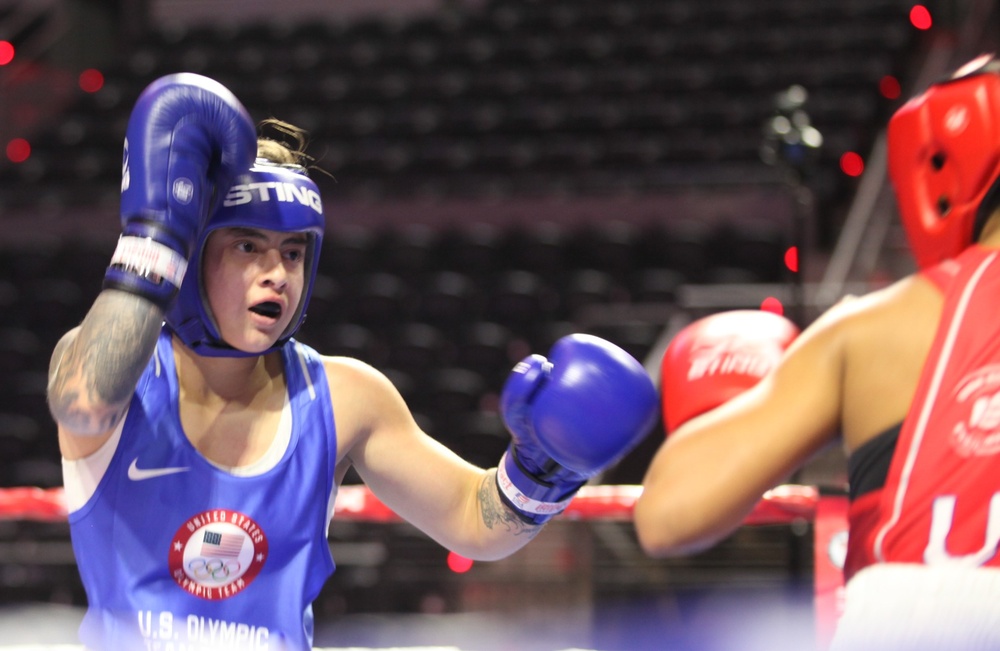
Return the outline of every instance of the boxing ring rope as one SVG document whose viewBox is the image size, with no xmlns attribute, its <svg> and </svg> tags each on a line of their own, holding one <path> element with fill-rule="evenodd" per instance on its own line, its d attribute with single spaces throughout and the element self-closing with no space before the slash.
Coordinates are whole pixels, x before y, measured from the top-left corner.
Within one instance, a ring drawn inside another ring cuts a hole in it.
<svg viewBox="0 0 1000 651">
<path fill-rule="evenodd" d="M 803 521 L 812 523 L 814 528 L 814 604 L 817 650 L 826 649 L 841 610 L 843 593 L 843 555 L 846 550 L 847 522 L 847 497 L 840 495 L 823 495 L 816 486 L 786 484 L 767 491 L 744 521 L 744 526 L 787 525 Z M 574 521 L 631 522 L 635 504 L 642 491 L 640 485 L 590 485 L 582 488 L 569 506 L 556 520 Z M 0 490 L 0 520 L 58 522 L 66 520 L 67 511 L 62 488 L 15 487 Z M 394 523 L 403 521 L 364 485 L 346 485 L 339 488 L 334 507 L 336 521 L 367 523 Z M 0 647 L 0 651 L 35 651 L 35 648 Z"/>
<path fill-rule="evenodd" d="M 580 521 L 631 521 L 633 508 L 642 490 L 639 485 L 596 485 L 583 487 L 570 505 L 557 519 Z M 817 487 L 797 485 L 781 485 L 767 492 L 744 522 L 748 526 L 790 524 L 797 520 L 813 521 L 820 498 Z M 62 488 L 13 487 L 0 490 L 0 520 L 16 520 L 54 522 L 65 520 L 67 513 Z M 335 504 L 334 515 L 340 521 L 383 523 L 403 521 L 363 485 L 346 485 L 339 488 Z"/>
</svg>

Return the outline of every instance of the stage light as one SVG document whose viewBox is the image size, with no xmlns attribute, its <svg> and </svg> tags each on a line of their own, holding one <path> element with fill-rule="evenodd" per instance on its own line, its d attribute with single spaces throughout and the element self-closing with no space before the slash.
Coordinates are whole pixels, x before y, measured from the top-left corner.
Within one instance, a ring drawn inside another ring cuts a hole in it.
<svg viewBox="0 0 1000 651">
<path fill-rule="evenodd" d="M 760 308 L 762 311 L 769 312 L 779 315 L 784 315 L 784 307 L 780 300 L 774 297 L 766 297 L 761 303 Z"/>
<path fill-rule="evenodd" d="M 450 570 L 457 573 L 464 573 L 468 571 L 472 568 L 474 561 L 450 551 L 447 557 L 447 564 Z"/>
<path fill-rule="evenodd" d="M 798 272 L 799 268 L 798 247 L 796 246 L 791 246 L 786 251 L 784 255 L 784 263 L 789 270 L 793 272 Z"/>
<path fill-rule="evenodd" d="M 840 159 L 840 169 L 847 175 L 853 177 L 858 177 L 864 172 L 864 162 L 861 156 L 854 152 L 845 152 Z"/>
<path fill-rule="evenodd" d="M 5 40 L 0 40 L 0 65 L 7 65 L 14 59 L 15 51 L 13 44 Z"/>
<path fill-rule="evenodd" d="M 912 6 L 909 15 L 911 24 L 916 28 L 920 30 L 928 30 L 932 27 L 933 21 L 930 11 L 924 6 L 919 4 Z"/>
<path fill-rule="evenodd" d="M 901 94 L 901 86 L 899 81 L 893 75 L 886 75 L 879 81 L 879 90 L 882 96 L 888 99 L 893 100 L 897 99 Z"/>
<path fill-rule="evenodd" d="M 79 87 L 84 91 L 90 93 L 94 93 L 98 91 L 103 87 L 105 79 L 103 75 L 99 70 L 91 68 L 81 72 L 78 78 Z"/>
<path fill-rule="evenodd" d="M 15 163 L 20 163 L 25 161 L 30 157 L 31 151 L 31 147 L 29 142 L 22 138 L 15 138 L 8 142 L 6 149 L 6 154 L 9 160 Z"/>
</svg>

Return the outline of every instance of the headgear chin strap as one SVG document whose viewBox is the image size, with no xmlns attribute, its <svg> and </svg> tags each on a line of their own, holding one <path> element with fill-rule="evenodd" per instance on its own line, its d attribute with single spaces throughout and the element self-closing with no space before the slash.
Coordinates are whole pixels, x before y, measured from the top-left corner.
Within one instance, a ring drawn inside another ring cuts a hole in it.
<svg viewBox="0 0 1000 651">
<path fill-rule="evenodd" d="M 210 217 L 197 242 L 192 264 L 182 283 L 176 301 L 166 314 L 166 324 L 186 345 L 199 355 L 221 357 L 240 357 L 261 355 L 277 349 L 293 336 L 303 323 L 317 272 L 325 222 L 318 186 L 307 176 L 305 169 L 297 165 L 279 165 L 260 158 L 249 171 L 237 177 L 226 195 Z M 306 272 L 302 296 L 290 324 L 272 348 L 261 352 L 246 352 L 234 348 L 222 340 L 204 291 L 202 258 L 206 241 L 213 230 L 229 227 L 243 227 L 308 234 L 308 243 L 305 260 Z"/>
<path fill-rule="evenodd" d="M 888 125 L 888 171 L 895 190 L 899 212 L 918 266 L 924 268 L 955 256 L 977 240 L 995 202 L 1000 174 L 1000 62 L 985 54 L 960 68 L 953 78 L 932 85 L 922 94 L 910 100 L 894 114 Z"/>
</svg>

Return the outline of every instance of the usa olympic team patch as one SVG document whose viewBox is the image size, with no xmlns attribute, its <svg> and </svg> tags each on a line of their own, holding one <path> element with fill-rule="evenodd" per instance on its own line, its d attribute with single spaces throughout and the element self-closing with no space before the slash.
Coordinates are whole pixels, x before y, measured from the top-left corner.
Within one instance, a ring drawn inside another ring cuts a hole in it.
<svg viewBox="0 0 1000 651">
<path fill-rule="evenodd" d="M 253 519 L 239 512 L 224 510 L 210 510 L 189 518 L 177 531 L 172 540 L 169 555 L 169 568 L 172 576 L 179 586 L 190 594 L 209 600 L 223 600 L 240 593 L 256 578 L 268 558 L 268 543 L 263 531 Z"/>
</svg>

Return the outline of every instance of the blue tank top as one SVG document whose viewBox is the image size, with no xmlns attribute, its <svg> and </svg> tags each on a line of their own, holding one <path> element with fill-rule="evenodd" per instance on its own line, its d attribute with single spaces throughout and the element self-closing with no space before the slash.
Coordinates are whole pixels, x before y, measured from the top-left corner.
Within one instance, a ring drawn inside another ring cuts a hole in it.
<svg viewBox="0 0 1000 651">
<path fill-rule="evenodd" d="M 177 380 L 170 335 L 164 332 L 135 392 L 112 462 L 88 502 L 69 516 L 73 546 L 89 604 L 80 630 L 81 642 L 94 651 L 141 649 L 151 651 L 258 651 L 311 649 L 313 633 L 312 603 L 335 568 L 327 540 L 335 478 L 336 436 L 327 380 L 319 354 L 299 342 L 289 341 L 281 351 L 292 416 L 291 437 L 282 459 L 260 476 L 236 476 L 211 464 L 188 442 L 180 423 Z"/>
</svg>

